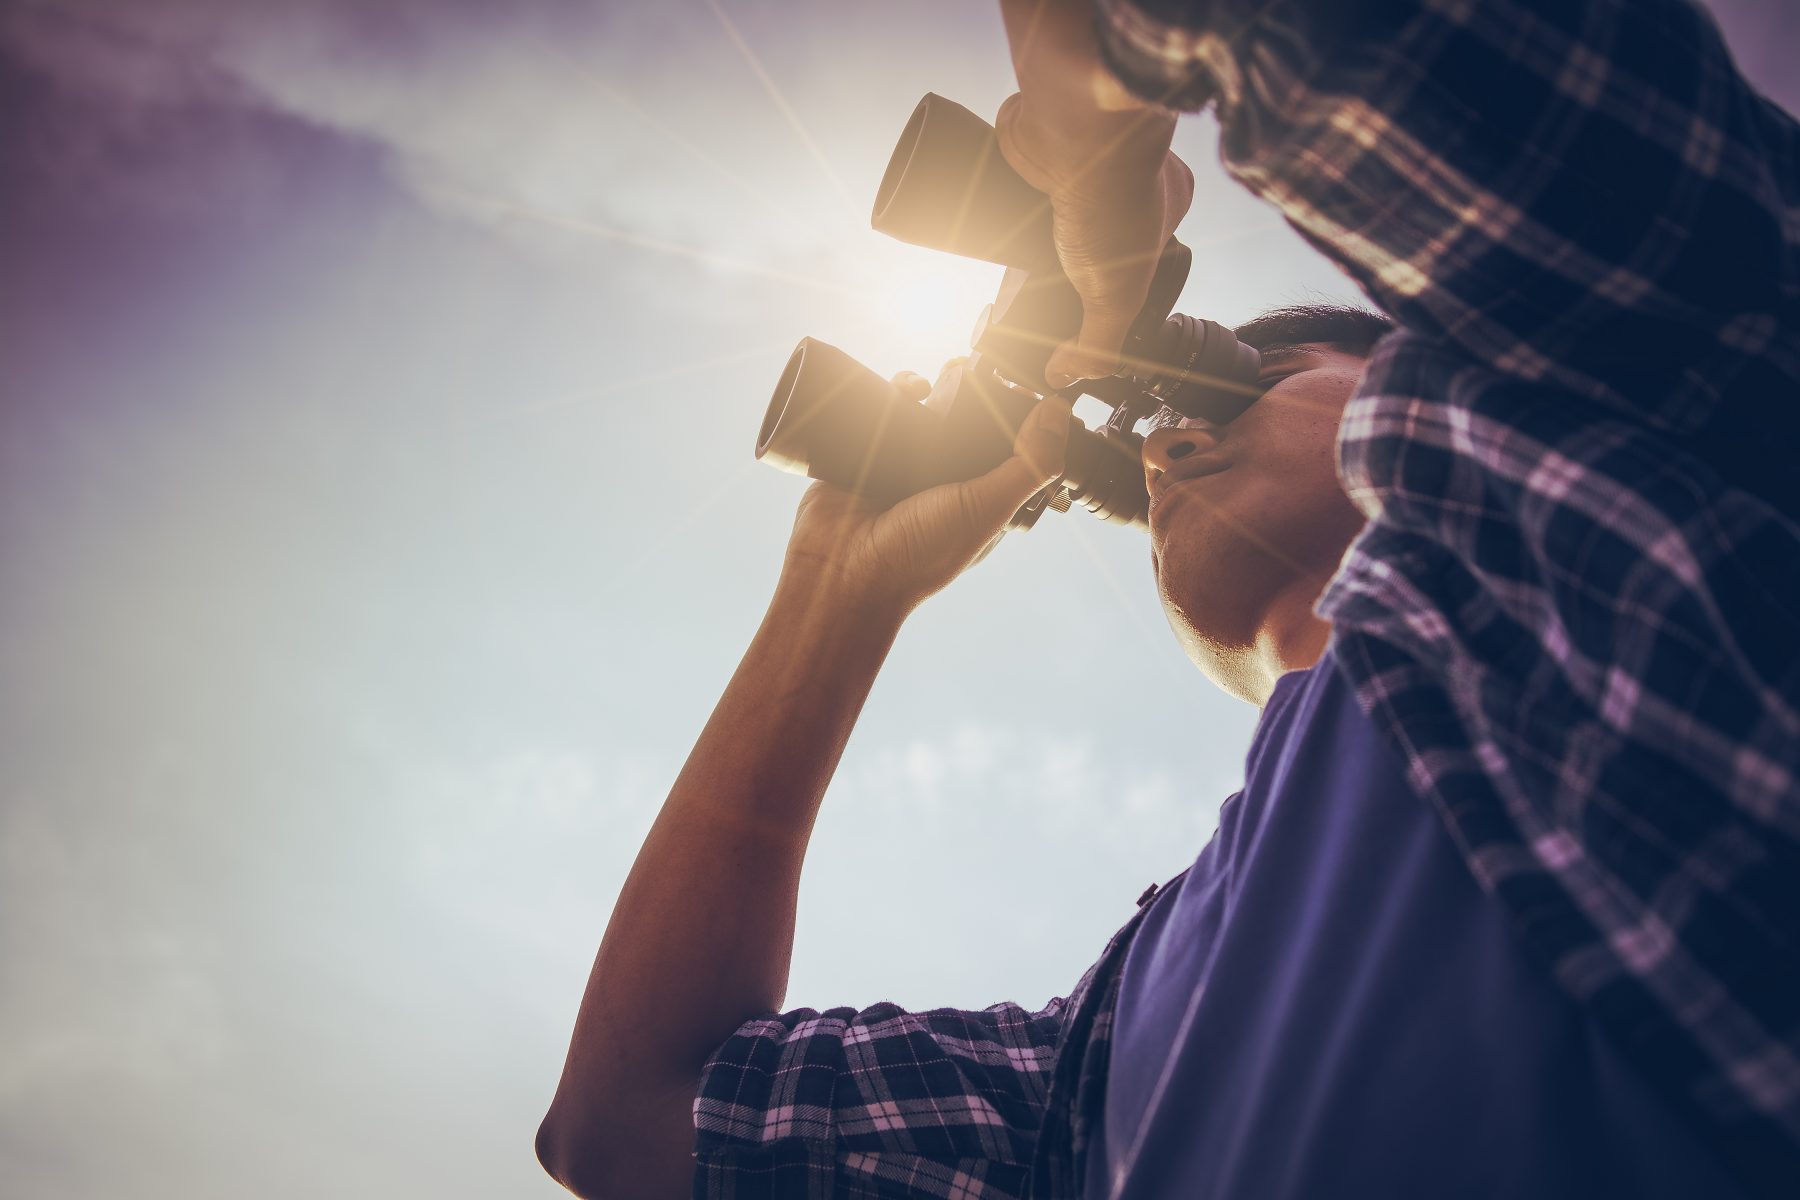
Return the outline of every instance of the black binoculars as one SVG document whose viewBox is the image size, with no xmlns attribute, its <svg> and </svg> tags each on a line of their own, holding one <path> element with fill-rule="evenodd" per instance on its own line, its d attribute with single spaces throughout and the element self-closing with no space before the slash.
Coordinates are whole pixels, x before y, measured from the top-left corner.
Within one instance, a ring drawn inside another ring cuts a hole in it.
<svg viewBox="0 0 1800 1200">
<path fill-rule="evenodd" d="M 756 456 L 771 464 L 889 504 L 932 486 L 976 477 L 1008 458 L 1018 430 L 1048 386 L 1042 373 L 1053 349 L 1079 331 L 1083 307 L 1061 267 L 1053 241 L 1050 201 L 1004 163 L 993 127 L 967 109 L 930 93 L 917 106 L 902 133 L 877 192 L 872 215 L 873 229 L 907 242 L 1006 266 L 998 295 L 977 323 L 967 363 L 953 381 L 953 393 L 941 408 L 926 408 L 836 347 L 803 338 L 780 377 L 758 433 Z M 1218 323 L 1170 313 L 1191 267 L 1189 250 L 1172 236 L 1160 255 L 1145 305 L 1131 327 L 1115 377 L 1081 381 L 1074 390 L 1094 396 L 1113 410 L 1097 431 L 1073 422 L 1062 477 L 1018 512 L 1012 527 L 1030 527 L 1046 507 L 1064 511 L 1078 503 L 1107 521 L 1144 527 L 1148 506 L 1135 423 L 1162 410 L 1221 424 L 1239 415 L 1258 395 L 1259 354 Z"/>
</svg>

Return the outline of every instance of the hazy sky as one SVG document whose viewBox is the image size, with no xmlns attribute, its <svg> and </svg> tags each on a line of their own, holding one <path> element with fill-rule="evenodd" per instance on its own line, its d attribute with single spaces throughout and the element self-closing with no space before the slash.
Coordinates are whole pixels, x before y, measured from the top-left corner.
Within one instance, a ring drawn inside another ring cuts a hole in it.
<svg viewBox="0 0 1800 1200">
<path fill-rule="evenodd" d="M 555 1195 L 530 1154 L 592 953 L 634 850 L 762 611 L 801 483 L 752 462 L 755 425 L 790 347 L 803 334 L 834 342 L 880 370 L 932 370 L 962 344 L 999 271 L 886 241 L 866 228 L 875 181 L 912 104 L 929 89 L 991 114 L 1011 84 L 998 18 L 987 4 L 679 3 L 626 13 L 605 4 L 119 2 L 0 6 L 0 879 L 0 1176 L 20 1199 Z M 1190 861 L 1236 782 L 1254 713 L 1214 692 L 1182 662 L 1154 603 L 1144 539 L 1077 514 L 1047 518 L 919 613 L 900 641 L 831 791 L 807 869 L 789 1005 L 1039 1003 L 1072 985 L 1144 888 Z M 1184 234 L 1197 256 L 1182 310 L 1235 322 L 1280 302 L 1356 298 L 1346 282 L 1212 166 L 1211 126 L 1190 119 L 1179 142 L 1201 177 Z M 1719 5 L 1751 74 L 1794 105 L 1795 5 Z"/>
</svg>

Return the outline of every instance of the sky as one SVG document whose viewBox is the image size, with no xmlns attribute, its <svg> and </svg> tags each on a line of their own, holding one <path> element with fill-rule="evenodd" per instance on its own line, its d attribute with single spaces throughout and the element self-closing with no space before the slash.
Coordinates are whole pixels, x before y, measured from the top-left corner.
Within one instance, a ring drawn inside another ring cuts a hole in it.
<svg viewBox="0 0 1800 1200">
<path fill-rule="evenodd" d="M 752 461 L 755 428 L 788 352 L 802 335 L 831 341 L 883 372 L 934 369 L 958 352 L 1000 269 L 886 241 L 866 226 L 876 181 L 911 106 L 929 90 L 991 115 L 1012 81 L 996 10 L 955 0 L 898 5 L 683 0 L 663 5 L 179 1 L 0 4 L 0 624 L 0 1172 L 19 1199 L 556 1195 L 530 1153 L 596 944 L 633 854 L 767 603 L 802 482 Z M 826 801 L 805 873 L 788 1006 L 1039 1004 L 1070 989 L 1145 888 L 1189 863 L 1239 779 L 1255 711 L 1214 691 L 1181 657 L 1154 601 L 1145 539 L 1073 512 L 1017 536 L 911 620 L 885 669 Z M 1234 323 L 1279 303 L 1358 300 L 1349 282 L 1218 172 L 1209 118 L 1184 121 L 1176 147 L 1198 169 L 1197 203 L 1181 232 L 1196 254 L 1181 310 Z M 1800 10 L 1780 0 L 1715 5 L 1747 73 L 1792 108 Z"/>
</svg>

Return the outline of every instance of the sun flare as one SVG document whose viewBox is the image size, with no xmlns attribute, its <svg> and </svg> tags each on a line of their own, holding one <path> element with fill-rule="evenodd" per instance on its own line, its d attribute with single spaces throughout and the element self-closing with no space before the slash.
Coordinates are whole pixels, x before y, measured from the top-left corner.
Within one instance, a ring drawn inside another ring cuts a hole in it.
<svg viewBox="0 0 1800 1200">
<path fill-rule="evenodd" d="M 843 347 L 880 371 L 911 370 L 930 378 L 947 359 L 968 354 L 970 335 L 984 306 L 992 301 L 1000 281 L 1001 267 L 887 241 L 871 231 L 868 244 L 859 248 L 857 268 L 851 277 L 864 296 L 859 335 L 868 339 L 865 345 Z"/>
</svg>

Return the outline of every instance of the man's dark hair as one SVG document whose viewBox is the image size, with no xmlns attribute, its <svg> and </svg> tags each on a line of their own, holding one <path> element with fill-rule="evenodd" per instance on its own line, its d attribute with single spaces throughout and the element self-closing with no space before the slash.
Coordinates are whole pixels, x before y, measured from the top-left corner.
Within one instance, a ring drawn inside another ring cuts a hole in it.
<svg viewBox="0 0 1800 1200">
<path fill-rule="evenodd" d="M 1261 351 L 1303 344 L 1320 344 L 1347 354 L 1366 357 L 1377 341 L 1393 329 L 1392 321 L 1376 313 L 1350 306 L 1300 305 L 1267 311 L 1236 329 L 1237 339 Z"/>
</svg>

